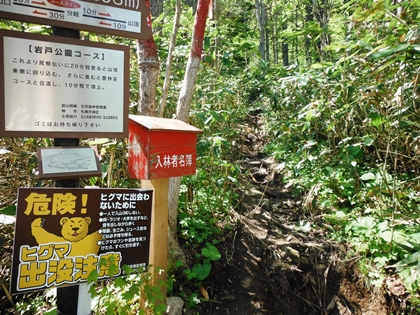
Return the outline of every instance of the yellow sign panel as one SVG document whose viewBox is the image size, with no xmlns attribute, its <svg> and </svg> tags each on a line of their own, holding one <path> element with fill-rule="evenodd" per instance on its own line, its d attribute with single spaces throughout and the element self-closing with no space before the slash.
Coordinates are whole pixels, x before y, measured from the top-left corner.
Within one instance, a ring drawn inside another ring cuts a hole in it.
<svg viewBox="0 0 420 315">
<path fill-rule="evenodd" d="M 56 286 L 76 284 L 87 280 L 90 273 L 96 270 L 99 278 L 121 275 L 121 266 L 126 265 L 134 269 L 147 266 L 149 262 L 150 238 L 150 225 L 153 191 L 141 189 L 109 189 L 21 188 L 18 194 L 18 200 L 12 270 L 11 293 L 18 293 Z"/>
</svg>

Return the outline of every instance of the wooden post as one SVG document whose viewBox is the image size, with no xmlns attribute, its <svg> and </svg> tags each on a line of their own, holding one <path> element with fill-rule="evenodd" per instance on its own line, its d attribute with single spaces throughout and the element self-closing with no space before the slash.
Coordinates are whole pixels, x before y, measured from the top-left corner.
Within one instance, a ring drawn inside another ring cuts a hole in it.
<svg viewBox="0 0 420 315">
<path fill-rule="evenodd" d="M 196 147 L 197 135 L 203 131 L 182 121 L 164 118 L 129 115 L 129 174 L 131 178 L 141 179 L 141 188 L 154 190 L 154 196 L 152 204 L 152 211 L 150 235 L 151 245 L 149 255 L 149 263 L 153 268 L 153 285 L 159 287 L 164 296 L 162 303 L 166 304 L 167 279 L 168 235 L 168 204 L 169 178 L 196 174 Z M 164 269 L 157 272 L 156 268 Z"/>
<path fill-rule="evenodd" d="M 166 290 L 167 266 L 167 245 L 168 223 L 168 196 L 169 178 L 159 178 L 161 179 L 141 180 L 141 187 L 144 189 L 154 189 L 154 197 L 152 205 L 151 232 L 150 240 L 152 245 L 150 248 L 150 256 L 149 260 L 151 265 L 153 265 L 153 285 L 159 287 L 166 300 Z M 164 269 L 159 272 L 160 271 L 155 268 Z M 166 303 L 166 301 L 161 302 Z"/>
</svg>

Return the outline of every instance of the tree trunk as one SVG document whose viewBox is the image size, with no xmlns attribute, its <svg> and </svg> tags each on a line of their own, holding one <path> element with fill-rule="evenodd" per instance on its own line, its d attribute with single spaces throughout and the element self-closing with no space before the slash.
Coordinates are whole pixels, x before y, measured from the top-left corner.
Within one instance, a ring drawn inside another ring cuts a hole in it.
<svg viewBox="0 0 420 315">
<path fill-rule="evenodd" d="M 158 55 L 157 48 L 153 36 L 147 40 L 137 40 L 137 48 L 140 77 L 139 95 L 139 111 L 140 115 L 149 116 L 156 116 L 156 89 L 159 77 L 159 71 L 160 65 Z M 172 253 L 176 260 L 180 260 L 187 264 L 186 257 L 177 241 L 176 232 L 176 227 L 170 226 L 168 228 L 168 252 Z M 149 15 L 147 23 L 152 28 L 151 16 Z M 168 206 L 170 203 L 170 195 L 168 195 Z M 146 0 L 146 4 L 150 7 L 150 2 Z M 168 188 L 168 194 L 171 192 Z M 169 226 L 170 219 L 168 223 Z"/>
<path fill-rule="evenodd" d="M 160 66 L 157 49 L 153 36 L 147 40 L 136 40 L 138 59 L 138 63 L 140 75 L 139 98 L 139 114 L 146 116 L 156 116 L 156 89 L 159 77 L 159 70 Z M 152 28 L 151 15 L 148 15 L 147 22 L 150 28 Z M 150 1 L 146 1 L 146 4 L 150 7 Z"/>
<path fill-rule="evenodd" d="M 209 8 L 209 4 L 210 0 L 199 0 L 196 13 L 192 38 L 191 48 L 183 83 L 180 94 L 177 106 L 176 114 L 176 118 L 187 123 L 189 119 L 189 115 L 195 83 L 200 65 L 201 60 L 204 35 Z M 175 178 L 171 178 L 169 182 L 169 225 L 174 234 L 175 233 L 177 224 L 178 202 L 181 180 L 180 176 Z"/>
<path fill-rule="evenodd" d="M 305 7 L 306 14 L 305 18 L 305 22 L 303 26 L 305 29 L 307 22 L 310 22 L 314 20 L 313 9 L 314 11 L 313 3 L 314 1 L 308 1 Z M 311 51 L 310 46 L 311 48 L 311 42 L 309 37 L 308 36 L 304 36 L 305 50 L 306 60 L 307 64 L 311 64 L 312 60 Z"/>
<path fill-rule="evenodd" d="M 328 28 L 329 20 L 329 14 L 333 7 L 333 2 L 328 0 L 320 0 L 314 8 L 314 13 L 316 21 L 319 23 L 321 28 Z M 324 47 L 330 44 L 330 37 L 328 32 L 321 32 L 319 41 L 318 45 L 319 51 L 321 57 L 321 61 L 324 61 L 326 57 L 326 53 Z"/>
<path fill-rule="evenodd" d="M 282 41 L 281 45 L 282 47 L 282 58 L 283 66 L 287 67 L 289 64 L 289 48 L 288 43 L 286 38 L 283 38 Z M 287 29 L 287 22 L 284 22 L 283 26 L 282 24 L 282 29 L 285 30 Z"/>
<path fill-rule="evenodd" d="M 163 12 L 163 8 L 164 2 L 163 0 L 154 0 L 152 1 L 151 2 L 151 14 L 153 17 L 157 17 Z"/>
<path fill-rule="evenodd" d="M 140 74 L 139 99 L 139 114 L 146 116 L 156 116 L 156 87 L 158 82 L 160 65 L 158 57 L 157 48 L 153 38 L 153 37 L 147 40 L 137 40 L 138 65 Z"/>
<path fill-rule="evenodd" d="M 172 34 L 170 43 L 169 48 L 166 66 L 164 83 L 163 85 L 161 101 L 159 106 L 158 113 L 158 117 L 163 117 L 164 110 L 166 105 L 167 98 L 170 82 L 171 68 L 173 57 L 172 55 L 176 44 L 176 40 L 178 31 L 180 24 L 179 24 L 182 5 L 181 7 L 181 0 L 176 0 L 175 15 Z"/>
<path fill-rule="evenodd" d="M 187 65 L 183 83 L 178 101 L 176 116 L 180 121 L 188 122 L 190 109 L 195 83 L 200 65 L 201 60 L 203 43 L 207 17 L 209 9 L 209 4 L 210 0 L 199 0 L 196 13 L 193 33 L 190 53 Z"/>
<path fill-rule="evenodd" d="M 259 47 L 259 51 L 262 59 L 265 60 L 266 54 L 266 53 L 265 46 L 266 48 L 265 39 L 265 30 L 267 21 L 266 18 L 266 12 L 265 5 L 263 1 L 264 0 L 255 0 L 255 1 L 257 20 L 259 28 L 260 38 Z"/>
</svg>

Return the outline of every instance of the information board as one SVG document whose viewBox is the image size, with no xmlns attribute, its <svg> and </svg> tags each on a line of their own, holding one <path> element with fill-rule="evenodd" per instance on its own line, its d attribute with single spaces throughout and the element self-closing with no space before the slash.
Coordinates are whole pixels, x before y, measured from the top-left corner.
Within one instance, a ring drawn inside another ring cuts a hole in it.
<svg viewBox="0 0 420 315">
<path fill-rule="evenodd" d="M 19 188 L 18 197 L 10 293 L 19 293 L 66 285 L 71 285 L 86 281 L 93 269 L 97 271 L 100 279 L 122 274 L 122 268 L 125 264 L 135 270 L 141 267 L 146 267 L 149 263 L 151 216 L 153 190 L 141 189 L 101 189 L 41 188 Z M 101 263 L 104 259 L 107 263 Z"/>
<path fill-rule="evenodd" d="M 99 137 L 116 137 L 123 138 L 128 136 L 129 78 L 129 46 L 114 45 L 53 36 L 49 36 L 0 30 L 0 114 L 0 136 L 25 137 L 61 137 L 68 138 Z"/>
<path fill-rule="evenodd" d="M 152 32 L 147 20 L 150 10 L 144 0 L 85 0 L 81 1 L 77 0 L 0 0 L 0 18 L 11 19 L 74 29 L 140 39 L 150 39 Z"/>
<path fill-rule="evenodd" d="M 38 159 L 38 174 L 40 179 L 60 179 L 75 178 L 98 177 L 102 176 L 102 171 L 96 149 L 87 146 L 83 147 L 73 147 L 71 146 L 63 147 L 58 146 L 58 147 L 37 147 Z"/>
</svg>

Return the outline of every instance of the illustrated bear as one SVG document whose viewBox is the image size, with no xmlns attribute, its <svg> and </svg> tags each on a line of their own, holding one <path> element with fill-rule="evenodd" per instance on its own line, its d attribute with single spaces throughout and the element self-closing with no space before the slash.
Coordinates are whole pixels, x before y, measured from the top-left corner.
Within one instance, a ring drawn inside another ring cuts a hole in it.
<svg viewBox="0 0 420 315">
<path fill-rule="evenodd" d="M 31 225 L 31 231 L 38 244 L 39 245 L 53 243 L 71 243 L 71 249 L 67 257 L 81 256 L 85 257 L 90 254 L 97 255 L 99 250 L 99 241 L 102 237 L 98 231 L 88 235 L 88 231 L 91 221 L 91 217 L 71 217 L 73 218 L 63 217 L 60 221 L 61 227 L 61 236 L 53 234 L 44 229 L 43 225 L 44 221 L 41 217 L 34 220 Z"/>
</svg>

